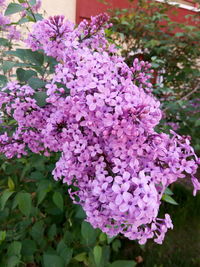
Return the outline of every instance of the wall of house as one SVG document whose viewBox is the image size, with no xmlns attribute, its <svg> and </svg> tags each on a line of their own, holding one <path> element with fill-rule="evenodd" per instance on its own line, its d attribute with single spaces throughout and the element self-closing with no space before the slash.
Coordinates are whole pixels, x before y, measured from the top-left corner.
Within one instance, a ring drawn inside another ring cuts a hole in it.
<svg viewBox="0 0 200 267">
<path fill-rule="evenodd" d="M 76 20 L 76 0 L 58 0 L 54 1 L 50 0 L 42 0 L 42 7 L 46 12 L 46 16 L 57 15 L 65 15 L 67 19 L 68 19 L 73 22 L 77 21 Z M 89 1 L 91 0 L 87 0 Z"/>
<path fill-rule="evenodd" d="M 76 22 L 78 23 L 83 19 L 89 19 L 90 17 L 106 11 L 107 9 L 111 8 L 127 8 L 134 7 L 134 6 L 136 2 L 135 0 L 131 5 L 130 1 L 126 0 L 107 0 L 108 4 L 104 5 L 103 3 L 98 0 L 75 0 L 77 1 L 76 8 Z M 169 0 L 170 5 L 174 6 L 168 14 L 173 21 L 181 23 L 184 23 L 186 19 L 185 16 L 188 15 L 195 14 L 195 13 L 200 11 L 194 2 L 195 1 L 189 0 Z M 156 1 L 165 4 L 165 0 L 154 0 Z M 179 4 L 179 7 L 175 7 L 176 4 Z M 194 23 L 190 21 L 191 26 Z"/>
</svg>

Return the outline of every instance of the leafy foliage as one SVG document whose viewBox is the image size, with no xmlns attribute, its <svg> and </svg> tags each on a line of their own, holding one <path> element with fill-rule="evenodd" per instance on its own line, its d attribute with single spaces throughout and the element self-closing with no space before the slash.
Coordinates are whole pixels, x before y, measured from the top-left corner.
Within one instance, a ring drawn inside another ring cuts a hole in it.
<svg viewBox="0 0 200 267">
<path fill-rule="evenodd" d="M 111 12 L 111 21 L 113 24 L 112 31 L 107 33 L 114 39 L 121 48 L 121 54 L 125 57 L 128 64 L 132 65 L 133 59 L 139 57 L 150 62 L 154 70 L 154 76 L 151 78 L 154 83 L 154 94 L 160 99 L 165 115 L 160 124 L 160 129 L 167 131 L 171 128 L 178 128 L 179 133 L 192 136 L 192 141 L 197 151 L 200 150 L 199 139 L 200 124 L 199 123 L 200 109 L 199 105 L 200 97 L 200 70 L 199 66 L 200 50 L 199 46 L 200 34 L 200 21 L 199 12 L 189 15 L 184 18 L 184 23 L 177 22 L 173 19 L 178 15 L 178 10 L 173 6 L 153 1 L 140 0 L 142 1 L 131 1 L 134 8 L 124 9 L 116 9 Z"/>
<path fill-rule="evenodd" d="M 56 182 L 51 178 L 51 174 L 56 158 L 47 158 L 42 156 L 30 154 L 28 158 L 15 159 L 9 160 L 1 157 L 0 162 L 0 179 L 1 183 L 0 202 L 0 224 L 0 256 L 1 254 L 0 266 L 18 266 L 18 264 L 33 264 L 33 266 L 53 266 L 57 267 L 68 266 L 83 266 L 84 263 L 87 266 L 119 266 L 117 261 L 109 265 L 109 262 L 114 260 L 119 249 L 120 239 L 118 246 L 114 245 L 115 239 L 111 240 L 98 229 L 93 229 L 90 224 L 84 221 L 85 214 L 81 207 L 73 204 L 67 193 L 68 187 L 60 182 Z M 134 260 L 127 262 L 128 266 L 134 266 Z M 111 256 L 112 249 L 115 254 Z"/>
</svg>

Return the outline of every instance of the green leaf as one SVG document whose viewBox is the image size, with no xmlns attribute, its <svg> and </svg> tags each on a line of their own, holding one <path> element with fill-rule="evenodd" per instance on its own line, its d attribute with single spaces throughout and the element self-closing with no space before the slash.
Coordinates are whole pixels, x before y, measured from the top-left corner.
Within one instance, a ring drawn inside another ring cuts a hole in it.
<svg viewBox="0 0 200 267">
<path fill-rule="evenodd" d="M 2 194 L 0 198 L 0 202 L 1 212 L 4 208 L 6 203 L 9 198 L 14 192 L 8 191 L 10 190 L 5 190 Z"/>
<path fill-rule="evenodd" d="M 99 241 L 101 242 L 105 242 L 107 239 L 107 235 L 106 234 L 102 232 L 99 237 Z"/>
<path fill-rule="evenodd" d="M 8 258 L 7 265 L 5 266 L 13 267 L 18 266 L 18 265 L 20 262 L 20 258 L 17 256 L 12 256 Z"/>
<path fill-rule="evenodd" d="M 46 180 L 44 180 L 40 182 L 38 187 L 37 194 L 37 206 L 43 201 L 50 189 L 50 182 Z"/>
<path fill-rule="evenodd" d="M 28 193 L 24 193 L 20 192 L 19 194 L 18 192 L 17 198 L 18 206 L 20 210 L 24 215 L 28 217 L 30 214 L 32 205 L 31 201 L 32 203 L 31 195 Z"/>
<path fill-rule="evenodd" d="M 72 231 L 65 231 L 63 238 L 64 242 L 69 246 L 71 246 L 71 242 L 72 243 L 74 239 L 73 238 L 74 235 Z"/>
<path fill-rule="evenodd" d="M 197 127 L 200 126 L 200 119 L 197 119 L 195 122 L 195 126 Z"/>
<path fill-rule="evenodd" d="M 32 13 L 31 12 L 27 10 L 26 13 L 26 18 L 30 21 L 28 22 L 32 22 L 35 23 L 36 21 L 36 20 Z"/>
<path fill-rule="evenodd" d="M 49 240 L 53 240 L 57 233 L 57 228 L 56 224 L 52 224 L 49 229 L 48 232 L 48 236 Z"/>
<path fill-rule="evenodd" d="M 0 245 L 6 238 L 6 231 L 0 231 Z"/>
<path fill-rule="evenodd" d="M 16 63 L 15 63 L 14 67 L 27 68 L 35 68 L 35 65 L 34 65 L 30 63 L 24 63 L 18 62 Z"/>
<path fill-rule="evenodd" d="M 180 32 L 179 32 L 175 33 L 176 38 L 177 37 L 181 37 L 184 36 L 184 33 Z"/>
<path fill-rule="evenodd" d="M 124 20 L 121 22 L 122 25 L 129 26 L 129 22 Z"/>
<path fill-rule="evenodd" d="M 31 256 L 35 253 L 37 249 L 35 241 L 28 239 L 26 239 L 22 241 L 22 255 L 25 256 Z"/>
<path fill-rule="evenodd" d="M 44 267 L 65 267 L 64 260 L 63 261 L 62 257 L 56 255 L 44 254 L 43 257 Z"/>
<path fill-rule="evenodd" d="M 87 259 L 87 255 L 86 252 L 82 252 L 84 253 L 77 254 L 73 259 L 74 259 L 79 262 L 83 262 Z"/>
<path fill-rule="evenodd" d="M 81 233 L 83 238 L 84 238 L 86 245 L 90 245 L 95 243 L 97 235 L 97 233 L 95 229 L 87 222 L 83 221 L 81 227 Z"/>
<path fill-rule="evenodd" d="M 107 240 L 108 244 L 111 244 L 112 242 L 116 237 L 117 236 L 109 237 L 107 235 Z"/>
<path fill-rule="evenodd" d="M 35 241 L 39 244 L 41 244 L 41 240 L 43 239 L 44 231 L 44 225 L 43 221 L 39 221 L 35 223 L 30 231 L 30 234 Z"/>
<path fill-rule="evenodd" d="M 25 17 L 21 18 L 17 23 L 19 25 L 21 25 L 30 21 Z"/>
<path fill-rule="evenodd" d="M 48 181 L 43 179 L 45 179 L 45 177 L 44 173 L 43 173 L 39 171 L 33 171 L 35 172 L 31 172 L 30 177 L 32 179 L 39 181 L 41 181 L 39 184 L 39 186 L 40 186 L 42 182 L 41 180 L 45 181 L 45 185 L 43 187 L 44 189 L 46 185 L 49 184 L 49 179 Z"/>
<path fill-rule="evenodd" d="M 16 194 L 12 201 L 12 205 L 11 209 L 13 210 L 17 208 L 18 205 L 17 196 Z"/>
<path fill-rule="evenodd" d="M 17 74 L 17 79 L 21 82 L 26 82 L 33 76 L 37 76 L 37 73 L 35 71 L 31 70 L 25 70 L 21 68 L 18 68 L 16 72 Z"/>
<path fill-rule="evenodd" d="M 4 61 L 2 65 L 2 68 L 4 72 L 5 73 L 9 71 L 14 67 L 16 63 L 11 61 Z"/>
<path fill-rule="evenodd" d="M 44 88 L 46 84 L 47 83 L 42 80 L 36 77 L 31 77 L 28 81 L 29 86 L 34 89 Z"/>
<path fill-rule="evenodd" d="M 8 256 L 12 256 L 16 255 L 14 256 L 19 256 L 21 252 L 22 245 L 21 242 L 17 241 L 13 241 L 15 242 L 12 242 L 8 249 Z"/>
<path fill-rule="evenodd" d="M 166 202 L 174 205 L 178 205 L 178 204 L 171 196 L 164 194 L 163 193 L 162 200 Z"/>
<path fill-rule="evenodd" d="M 63 197 L 60 192 L 55 192 L 53 195 L 53 201 L 58 208 L 62 211 L 63 211 L 64 204 Z"/>
<path fill-rule="evenodd" d="M 5 53 L 8 55 L 10 55 L 15 56 L 21 59 L 22 61 L 32 63 L 30 64 L 35 64 L 39 66 L 42 66 L 44 62 L 44 56 L 42 52 L 34 51 L 33 51 L 29 49 L 17 49 L 14 51 L 9 51 Z"/>
<path fill-rule="evenodd" d="M 80 205 L 76 205 L 76 209 L 77 209 L 75 216 L 75 218 L 81 219 L 85 219 L 86 218 L 86 214 L 82 207 Z"/>
<path fill-rule="evenodd" d="M 10 3 L 5 11 L 4 15 L 6 16 L 10 15 L 23 11 L 25 9 L 22 5 L 15 3 Z"/>
<path fill-rule="evenodd" d="M 65 241 L 61 240 L 58 245 L 57 247 L 57 251 L 58 255 L 62 257 L 64 261 L 65 265 L 66 265 L 71 261 L 73 252 L 73 249 L 68 247 L 64 242 Z"/>
<path fill-rule="evenodd" d="M 42 14 L 36 13 L 38 14 L 35 14 L 36 21 L 40 21 L 44 19 L 43 18 Z"/>
<path fill-rule="evenodd" d="M 36 0 L 29 0 L 29 4 L 32 6 L 36 4 Z"/>
<path fill-rule="evenodd" d="M 132 267 L 136 266 L 136 262 L 134 261 L 121 260 L 117 260 L 119 261 L 116 261 L 109 265 L 109 267 Z"/>
<path fill-rule="evenodd" d="M 51 74 L 55 72 L 55 67 L 58 63 L 55 58 L 48 56 L 45 55 L 44 58 L 45 64 L 46 62 L 49 66 L 49 73 Z"/>
<path fill-rule="evenodd" d="M 4 47 L 10 46 L 10 42 L 6 39 L 4 38 L 0 38 L 0 46 L 6 46 Z"/>
<path fill-rule="evenodd" d="M 46 105 L 46 100 L 47 96 L 46 92 L 36 92 L 33 96 L 33 97 L 36 101 L 38 105 L 38 106 L 43 107 Z"/>
<path fill-rule="evenodd" d="M 6 76 L 2 75 L 0 75 L 0 88 L 2 88 L 6 85 L 8 81 Z"/>
<path fill-rule="evenodd" d="M 9 177 L 8 180 L 8 186 L 10 191 L 14 191 L 15 187 L 15 185 L 12 179 Z"/>
<path fill-rule="evenodd" d="M 97 266 L 100 266 L 100 264 L 102 256 L 102 247 L 98 245 L 96 246 L 95 246 L 93 250 L 94 258 L 95 262 Z"/>
<path fill-rule="evenodd" d="M 113 243 L 112 242 L 112 247 L 113 251 L 118 252 L 121 247 L 121 243 L 119 239 L 115 239 Z"/>
<path fill-rule="evenodd" d="M 173 195 L 173 192 L 168 188 L 166 188 L 164 194 L 169 195 Z"/>
</svg>

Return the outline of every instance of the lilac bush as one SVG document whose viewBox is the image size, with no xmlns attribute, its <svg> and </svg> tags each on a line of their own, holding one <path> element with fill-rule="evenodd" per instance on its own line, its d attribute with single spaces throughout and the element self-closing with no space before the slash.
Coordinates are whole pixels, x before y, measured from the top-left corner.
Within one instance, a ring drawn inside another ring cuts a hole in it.
<svg viewBox="0 0 200 267">
<path fill-rule="evenodd" d="M 130 69 L 114 45 L 110 45 L 105 37 L 105 30 L 110 26 L 106 13 L 92 18 L 90 22 L 84 20 L 76 27 L 62 16 L 55 16 L 35 23 L 25 43 L 34 51 L 41 51 L 57 60 L 54 74 L 48 79 L 45 88 L 41 87 L 35 90 L 28 85 L 10 81 L 0 92 L 0 104 L 4 121 L 8 115 L 16 121 L 11 135 L 6 132 L 0 135 L 0 152 L 4 154 L 9 158 L 27 155 L 29 151 L 47 156 L 59 151 L 61 155 L 52 174 L 56 180 L 61 180 L 69 186 L 69 193 L 74 202 L 80 204 L 86 213 L 88 222 L 95 228 L 99 228 L 111 237 L 121 233 L 130 239 L 138 240 L 140 244 L 144 244 L 149 238 L 154 238 L 155 242 L 161 244 L 168 229 L 173 227 L 169 213 L 163 218 L 158 217 L 159 210 L 164 192 L 168 186 L 176 181 L 190 175 L 194 186 L 194 196 L 200 188 L 200 184 L 195 176 L 199 161 L 193 149 L 190 145 L 190 138 L 186 136 L 181 136 L 172 131 L 170 135 L 156 132 L 155 128 L 160 122 L 162 115 L 159 102 L 151 93 L 152 86 L 150 82 L 151 75 L 150 64 L 136 59 Z"/>
</svg>

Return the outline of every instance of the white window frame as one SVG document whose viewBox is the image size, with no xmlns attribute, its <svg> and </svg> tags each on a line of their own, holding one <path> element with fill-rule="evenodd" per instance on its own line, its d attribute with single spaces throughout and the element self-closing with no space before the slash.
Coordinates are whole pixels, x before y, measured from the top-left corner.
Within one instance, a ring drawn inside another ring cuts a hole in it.
<svg viewBox="0 0 200 267">
<path fill-rule="evenodd" d="M 173 5 L 177 5 L 181 8 L 189 10 L 196 12 L 200 12 L 200 9 L 197 8 L 189 5 L 180 3 L 175 1 L 167 1 L 168 4 Z M 166 3 L 166 0 L 156 0 L 157 2 Z"/>
</svg>

